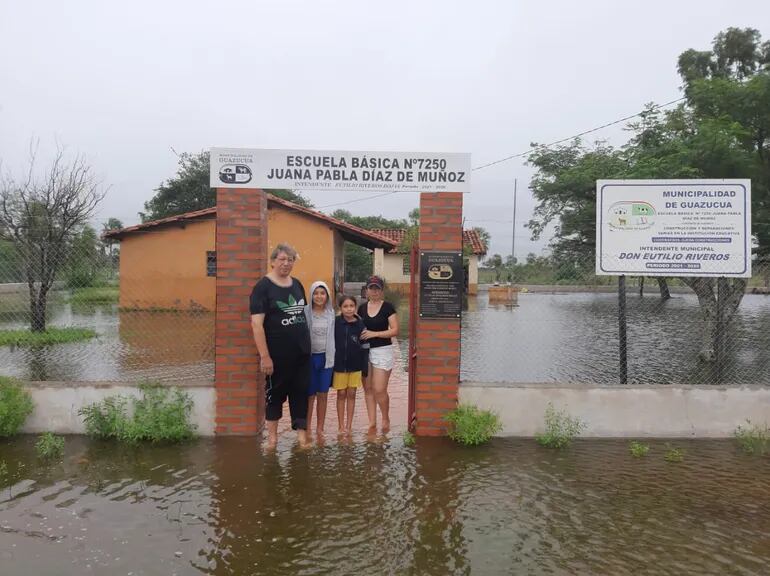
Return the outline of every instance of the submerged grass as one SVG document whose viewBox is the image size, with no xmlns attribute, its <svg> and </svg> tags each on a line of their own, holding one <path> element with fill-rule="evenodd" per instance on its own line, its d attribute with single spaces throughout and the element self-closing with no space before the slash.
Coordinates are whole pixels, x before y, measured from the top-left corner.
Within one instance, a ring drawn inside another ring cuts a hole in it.
<svg viewBox="0 0 770 576">
<path fill-rule="evenodd" d="M 767 424 L 762 425 L 754 424 L 747 418 L 745 426 L 738 426 L 734 432 L 734 436 L 743 450 L 749 454 L 757 454 L 762 455 L 770 451 L 770 429 Z"/>
<path fill-rule="evenodd" d="M 93 330 L 85 328 L 73 327 L 49 327 L 43 332 L 33 332 L 27 329 L 0 330 L 0 346 L 35 346 L 57 344 L 82 341 L 91 339 L 96 337 L 97 333 Z"/>
<path fill-rule="evenodd" d="M 545 412 L 545 431 L 535 436 L 536 440 L 541 446 L 558 449 L 568 447 L 574 439 L 588 426 L 579 418 L 570 416 L 566 411 L 557 411 L 554 407 L 552 403 L 549 403 Z"/>
<path fill-rule="evenodd" d="M 636 441 L 631 441 L 629 445 L 629 450 L 632 456 L 636 458 L 639 458 L 647 455 L 650 449 L 649 445 Z"/>
<path fill-rule="evenodd" d="M 91 287 L 76 289 L 70 297 L 70 302 L 77 304 L 108 304 L 117 303 L 119 298 L 119 289 L 116 287 Z"/>
<path fill-rule="evenodd" d="M 47 460 L 53 459 L 59 457 L 63 453 L 65 441 L 63 437 L 55 435 L 49 431 L 40 436 L 35 445 L 36 452 L 39 458 Z"/>
<path fill-rule="evenodd" d="M 665 453 L 664 458 L 667 462 L 682 462 L 684 459 L 684 450 L 667 444 L 666 447 L 667 449 Z"/>
</svg>

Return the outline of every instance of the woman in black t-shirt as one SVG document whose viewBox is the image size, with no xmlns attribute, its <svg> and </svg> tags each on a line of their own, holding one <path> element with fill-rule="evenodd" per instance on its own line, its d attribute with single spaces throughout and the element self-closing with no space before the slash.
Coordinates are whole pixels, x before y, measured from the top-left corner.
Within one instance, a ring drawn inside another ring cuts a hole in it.
<svg viewBox="0 0 770 576">
<path fill-rule="evenodd" d="M 292 429 L 297 431 L 300 446 L 307 446 L 307 397 L 310 380 L 310 335 L 305 314 L 306 295 L 303 285 L 290 275 L 296 258 L 296 251 L 288 245 L 278 244 L 270 256 L 271 271 L 257 282 L 252 291 L 250 299 L 251 322 L 255 341 L 260 356 L 261 370 L 266 378 L 266 426 L 268 433 L 268 447 L 276 447 L 278 422 L 282 416 L 282 405 L 288 397 Z"/>
<path fill-rule="evenodd" d="M 388 384 L 395 358 L 395 350 L 392 344 L 392 338 L 398 334 L 398 320 L 395 307 L 391 303 L 384 301 L 384 281 L 378 276 L 371 276 L 367 282 L 367 291 L 368 301 L 359 307 L 359 314 L 366 328 L 361 335 L 361 339 L 370 343 L 369 364 L 368 376 L 364 380 L 365 401 L 369 420 L 369 432 L 376 431 L 376 409 L 378 405 L 382 415 L 382 432 L 386 433 L 390 430 Z"/>
</svg>

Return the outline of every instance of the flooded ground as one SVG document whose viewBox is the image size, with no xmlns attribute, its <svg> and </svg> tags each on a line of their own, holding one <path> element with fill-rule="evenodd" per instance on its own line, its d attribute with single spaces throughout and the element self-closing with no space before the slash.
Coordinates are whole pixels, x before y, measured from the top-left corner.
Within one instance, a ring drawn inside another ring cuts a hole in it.
<svg viewBox="0 0 770 576">
<path fill-rule="evenodd" d="M 95 339 L 81 342 L 35 347 L 18 347 L 0 346 L 0 374 L 29 380 L 114 381 L 212 381 L 214 372 L 214 315 L 209 313 L 191 313 L 119 311 L 116 304 L 88 305 L 68 303 L 66 294 L 57 294 L 50 304 L 48 323 L 52 326 L 72 326 L 92 328 L 99 335 Z M 0 329 L 28 328 L 27 314 L 21 305 L 8 306 L 5 312 L 0 313 Z"/>
<path fill-rule="evenodd" d="M 527 293 L 519 295 L 517 307 L 489 303 L 485 294 L 470 300 L 462 321 L 462 380 L 467 381 L 496 382 L 551 382 L 618 385 L 618 295 L 610 293 Z M 721 377 L 715 364 L 701 362 L 698 357 L 703 330 L 701 313 L 696 297 L 691 294 L 676 294 L 669 300 L 663 301 L 653 292 L 642 297 L 628 294 L 628 380 L 630 384 L 770 384 L 770 296 L 746 295 L 730 327 L 727 342 L 727 354 Z"/>
<path fill-rule="evenodd" d="M 617 296 L 610 293 L 520 294 L 517 308 L 489 303 L 485 292 L 470 299 L 462 320 L 462 379 L 466 381 L 501 382 L 556 382 L 613 385 L 618 383 L 618 347 Z M 85 306 L 69 304 L 62 295 L 51 304 L 50 325 L 91 327 L 100 335 L 92 341 L 41 347 L 12 348 L 0 345 L 0 374 L 34 380 L 139 381 L 148 380 L 176 382 L 214 380 L 214 315 L 165 312 L 122 312 L 114 305 Z M 703 383 L 770 384 L 770 296 L 746 295 L 731 326 L 727 347 L 728 353 L 720 379 L 715 365 L 698 361 L 702 320 L 695 295 L 679 294 L 664 302 L 652 292 L 644 297 L 628 296 L 628 344 L 629 384 L 699 384 Z M 398 304 L 402 361 L 406 364 L 408 329 L 408 300 L 402 297 Z M 0 307 L 0 328 L 25 328 L 26 314 L 18 306 L 7 312 Z"/>
<path fill-rule="evenodd" d="M 664 461 L 665 442 L 655 441 L 646 459 L 632 459 L 625 441 L 580 441 L 563 453 L 540 448 L 531 440 L 495 439 L 488 446 L 467 450 L 442 439 L 420 439 L 415 448 L 407 448 L 395 434 L 368 441 L 358 434 L 348 443 L 335 441 L 299 452 L 290 436 L 281 437 L 277 451 L 265 454 L 256 439 L 201 440 L 184 446 L 121 447 L 77 437 L 68 438 L 64 457 L 52 464 L 41 464 L 35 457 L 32 437 L 0 442 L 0 460 L 7 463 L 8 473 L 0 481 L 0 565 L 3 576 L 29 575 L 344 574 L 614 574 L 757 574 L 770 574 L 770 458 L 743 455 L 731 441 L 675 441 L 685 452 L 684 463 Z"/>
</svg>

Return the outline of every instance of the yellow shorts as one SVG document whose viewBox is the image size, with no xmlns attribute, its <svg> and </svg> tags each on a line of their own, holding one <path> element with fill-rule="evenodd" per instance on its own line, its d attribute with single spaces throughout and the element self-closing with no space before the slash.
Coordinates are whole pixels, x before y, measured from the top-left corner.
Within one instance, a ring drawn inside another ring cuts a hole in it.
<svg viewBox="0 0 770 576">
<path fill-rule="evenodd" d="M 343 372 L 334 372 L 332 386 L 336 390 L 344 390 L 348 388 L 358 388 L 362 386 L 361 371 L 347 373 Z"/>
</svg>

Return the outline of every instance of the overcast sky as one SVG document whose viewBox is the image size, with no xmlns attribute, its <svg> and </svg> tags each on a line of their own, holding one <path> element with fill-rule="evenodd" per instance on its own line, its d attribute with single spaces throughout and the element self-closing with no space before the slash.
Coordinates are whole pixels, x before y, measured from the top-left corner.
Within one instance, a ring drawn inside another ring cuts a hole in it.
<svg viewBox="0 0 770 576">
<path fill-rule="evenodd" d="M 5 169 L 17 174 L 22 170 L 31 136 L 41 139 L 41 157 L 57 140 L 86 156 L 111 189 L 97 216 L 98 223 L 114 216 L 131 225 L 159 183 L 176 173 L 176 152 L 194 152 L 214 146 L 348 150 L 471 152 L 474 167 L 528 149 L 530 142 L 550 142 L 640 111 L 646 101 L 662 103 L 681 96 L 675 61 L 683 49 L 708 49 L 714 35 L 729 26 L 756 27 L 770 39 L 770 2 L 709 0 L 624 2 L 612 1 L 396 1 L 382 2 L 286 1 L 200 2 L 194 1 L 50 2 L 0 0 L 0 155 Z M 535 205 L 526 187 L 533 172 L 518 159 L 473 172 L 473 191 L 465 197 L 466 226 L 482 225 L 492 233 L 491 252 L 510 254 L 513 180 L 519 181 L 516 255 L 539 250 L 523 227 Z M 417 195 L 401 193 L 382 199 L 332 206 L 367 194 L 311 192 L 308 197 L 326 212 L 342 206 L 354 213 L 403 217 L 419 202 Z M 625 134 L 616 127 L 591 136 L 622 144 Z"/>
</svg>

